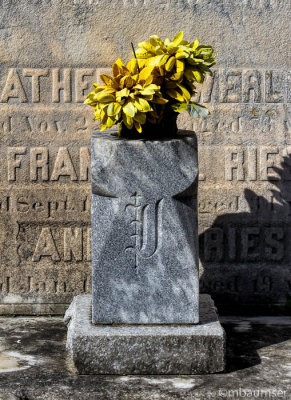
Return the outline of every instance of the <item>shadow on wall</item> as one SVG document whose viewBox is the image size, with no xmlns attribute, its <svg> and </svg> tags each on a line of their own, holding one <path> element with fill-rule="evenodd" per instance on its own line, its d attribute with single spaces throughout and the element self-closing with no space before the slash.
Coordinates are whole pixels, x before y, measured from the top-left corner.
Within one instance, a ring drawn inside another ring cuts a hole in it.
<svg viewBox="0 0 291 400">
<path fill-rule="evenodd" d="M 272 177 L 267 184 L 273 186 L 267 191 L 271 192 L 270 202 L 249 189 L 245 189 L 244 196 L 248 205 L 249 212 L 226 213 L 217 217 L 210 228 L 204 231 L 199 237 L 200 260 L 203 267 L 203 273 L 200 280 L 200 292 L 211 294 L 221 314 L 258 314 L 291 314 L 291 194 L 291 155 L 283 159 L 279 168 L 274 166 L 272 170 L 278 174 L 276 178 Z"/>
</svg>

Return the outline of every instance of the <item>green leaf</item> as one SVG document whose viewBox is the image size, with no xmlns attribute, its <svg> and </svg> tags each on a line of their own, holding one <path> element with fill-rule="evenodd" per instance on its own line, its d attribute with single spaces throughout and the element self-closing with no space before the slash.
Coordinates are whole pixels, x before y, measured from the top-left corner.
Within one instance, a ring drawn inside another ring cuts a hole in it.
<svg viewBox="0 0 291 400">
<path fill-rule="evenodd" d="M 182 91 L 184 99 L 185 99 L 186 103 L 188 103 L 190 101 L 191 95 L 189 91 L 181 84 L 177 84 L 177 87 Z"/>
<path fill-rule="evenodd" d="M 183 39 L 183 31 L 181 31 L 174 37 L 173 42 L 172 40 L 174 46 L 178 46 L 181 42 Z"/>
<path fill-rule="evenodd" d="M 199 45 L 199 40 L 197 39 L 192 43 L 190 44 L 190 48 L 191 46 L 194 51 Z"/>
<path fill-rule="evenodd" d="M 209 110 L 205 107 L 195 103 L 189 103 L 187 106 L 187 110 L 190 115 L 190 116 L 195 117 L 206 117 L 208 114 L 209 116 Z"/>
<path fill-rule="evenodd" d="M 132 103 L 130 102 L 128 102 L 123 108 L 123 112 L 129 117 L 134 117 L 135 113 L 136 113 L 136 109 Z"/>
<path fill-rule="evenodd" d="M 180 93 L 176 90 L 172 89 L 168 89 L 165 93 L 176 100 L 180 101 L 182 103 L 184 102 L 184 98 L 181 93 Z"/>
<path fill-rule="evenodd" d="M 197 70 L 192 70 L 193 75 L 195 79 L 198 83 L 201 83 L 203 81 L 203 77 L 201 73 Z"/>
<path fill-rule="evenodd" d="M 187 110 L 188 106 L 188 104 L 184 103 L 178 103 L 174 104 L 171 106 L 174 111 L 179 113 L 180 112 Z"/>
</svg>

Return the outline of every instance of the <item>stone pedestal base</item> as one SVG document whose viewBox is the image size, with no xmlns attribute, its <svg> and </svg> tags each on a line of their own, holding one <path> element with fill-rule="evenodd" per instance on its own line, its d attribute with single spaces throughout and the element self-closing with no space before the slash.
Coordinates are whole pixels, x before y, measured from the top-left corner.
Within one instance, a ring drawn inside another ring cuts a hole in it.
<svg viewBox="0 0 291 400">
<path fill-rule="evenodd" d="M 225 354 L 225 335 L 217 316 L 213 301 L 209 295 L 200 295 L 200 323 L 196 325 L 123 325 L 116 326 L 110 325 L 92 325 L 91 320 L 91 295 L 81 295 L 75 297 L 65 315 L 65 320 L 68 324 L 67 347 L 70 357 L 78 374 L 108 374 L 117 375 L 140 374 L 148 375 L 153 374 L 197 374 L 218 372 L 224 370 Z"/>
</svg>

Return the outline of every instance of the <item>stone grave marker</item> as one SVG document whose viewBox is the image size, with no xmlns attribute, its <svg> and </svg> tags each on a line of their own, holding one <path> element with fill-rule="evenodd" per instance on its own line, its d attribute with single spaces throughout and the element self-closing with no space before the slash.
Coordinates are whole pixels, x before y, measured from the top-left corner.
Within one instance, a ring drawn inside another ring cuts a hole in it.
<svg viewBox="0 0 291 400">
<path fill-rule="evenodd" d="M 138 140 L 133 141 L 120 139 L 98 131 L 92 136 L 92 262 L 92 323 L 157 324 L 197 323 L 199 319 L 199 287 L 197 221 L 197 179 L 198 175 L 197 144 L 195 135 L 191 132 L 180 132 L 178 139 L 153 140 L 148 141 Z"/>
<path fill-rule="evenodd" d="M 161 140 L 128 139 L 116 136 L 117 128 L 105 133 L 98 131 L 94 132 L 91 139 L 92 219 L 92 295 L 81 295 L 75 296 L 65 314 L 64 321 L 68 326 L 66 347 L 72 369 L 78 374 L 125 375 L 164 375 L 197 374 L 220 372 L 225 369 L 225 333 L 218 319 L 214 303 L 209 294 L 199 295 L 197 203 L 198 173 L 197 141 L 194 132 L 180 130 L 175 137 L 165 137 Z"/>
</svg>

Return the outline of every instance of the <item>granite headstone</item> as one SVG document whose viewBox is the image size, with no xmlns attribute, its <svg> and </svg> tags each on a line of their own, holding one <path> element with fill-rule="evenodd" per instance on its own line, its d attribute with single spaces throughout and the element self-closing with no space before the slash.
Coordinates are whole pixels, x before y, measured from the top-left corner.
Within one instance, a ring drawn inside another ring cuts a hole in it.
<svg viewBox="0 0 291 400">
<path fill-rule="evenodd" d="M 112 130 L 106 133 L 96 132 L 92 135 L 91 157 L 92 195 L 92 322 L 99 324 L 147 324 L 199 323 L 199 292 L 197 202 L 198 168 L 196 135 L 191 132 L 179 132 L 177 138 L 158 140 L 128 140 L 116 136 L 117 130 Z"/>
</svg>

